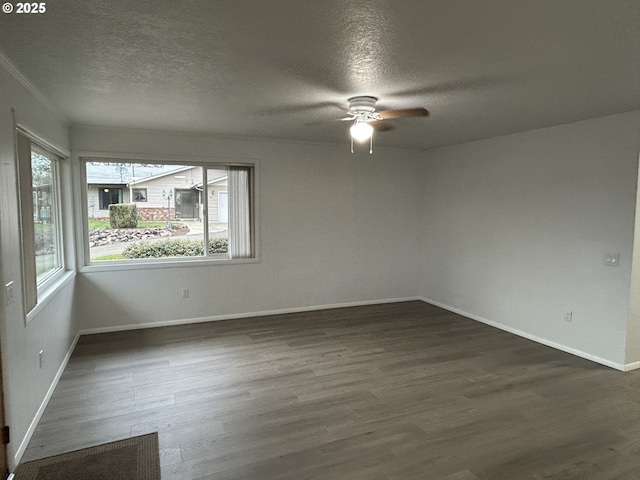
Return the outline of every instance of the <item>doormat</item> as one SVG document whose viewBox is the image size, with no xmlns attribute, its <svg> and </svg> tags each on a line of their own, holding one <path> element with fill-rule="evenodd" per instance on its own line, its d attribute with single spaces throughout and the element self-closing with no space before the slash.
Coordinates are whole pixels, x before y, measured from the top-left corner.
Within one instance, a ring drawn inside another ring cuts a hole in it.
<svg viewBox="0 0 640 480">
<path fill-rule="evenodd" d="M 121 440 L 20 464 L 15 472 L 15 480 L 160 480 L 160 473 L 158 439 L 158 432 Z"/>
</svg>

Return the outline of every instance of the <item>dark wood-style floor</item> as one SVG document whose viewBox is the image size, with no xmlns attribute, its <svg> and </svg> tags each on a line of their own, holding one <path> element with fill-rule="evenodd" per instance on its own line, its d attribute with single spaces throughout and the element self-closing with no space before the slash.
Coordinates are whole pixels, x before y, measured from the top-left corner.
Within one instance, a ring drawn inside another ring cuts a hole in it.
<svg viewBox="0 0 640 480">
<path fill-rule="evenodd" d="M 159 430 L 163 480 L 184 479 L 336 480 L 431 479 L 463 480 L 604 479 L 640 479 L 640 371 L 622 373 L 532 342 L 418 301 L 86 336 L 81 338 L 26 452 L 24 461 Z"/>
</svg>

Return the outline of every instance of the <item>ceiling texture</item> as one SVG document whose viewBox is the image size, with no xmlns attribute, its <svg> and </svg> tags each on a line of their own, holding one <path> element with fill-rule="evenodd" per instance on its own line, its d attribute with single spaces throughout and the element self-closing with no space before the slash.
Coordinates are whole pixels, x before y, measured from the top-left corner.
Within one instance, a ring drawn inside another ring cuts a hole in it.
<svg viewBox="0 0 640 480">
<path fill-rule="evenodd" d="M 348 144 L 348 124 L 332 120 L 343 117 L 350 97 L 363 94 L 378 97 L 378 109 L 426 107 L 431 117 L 390 120 L 394 130 L 374 134 L 374 145 L 427 149 L 633 110 L 640 109 L 640 2 L 635 0 L 143 0 L 58 0 L 46 2 L 46 14 L 0 14 L 0 50 L 72 124 L 154 129 L 211 134 L 228 137 L 258 137 Z"/>
</svg>

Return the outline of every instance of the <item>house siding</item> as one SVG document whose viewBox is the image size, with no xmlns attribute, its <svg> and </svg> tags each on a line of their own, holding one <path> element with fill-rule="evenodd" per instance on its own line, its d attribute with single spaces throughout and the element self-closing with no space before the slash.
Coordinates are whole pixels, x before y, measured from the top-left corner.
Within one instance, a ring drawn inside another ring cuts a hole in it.
<svg viewBox="0 0 640 480">
<path fill-rule="evenodd" d="M 133 203 L 137 206 L 139 218 L 145 221 L 161 221 L 167 219 L 167 208 L 171 220 L 203 219 L 202 196 L 201 188 L 202 182 L 202 172 L 199 166 L 185 170 L 179 170 L 158 176 L 140 180 L 130 184 L 124 183 L 113 184 L 101 183 L 90 183 L 87 188 L 87 210 L 89 218 L 109 219 L 109 209 L 100 208 L 100 195 L 103 188 L 122 188 L 122 203 Z M 209 169 L 208 174 L 208 179 L 219 179 L 208 185 L 207 192 L 209 203 L 208 221 L 215 230 L 226 229 L 226 222 L 221 222 L 219 200 L 219 194 L 227 192 L 226 170 Z M 146 201 L 134 201 L 133 189 L 146 189 Z M 166 199 L 166 194 L 169 190 L 173 192 L 171 200 Z M 191 196 L 188 192 L 195 192 Z"/>
<path fill-rule="evenodd" d="M 196 202 L 198 202 L 198 206 L 192 214 L 186 216 L 181 215 L 181 211 L 177 207 L 176 198 L 179 191 L 198 191 L 194 186 L 202 182 L 201 168 L 196 167 L 189 170 L 178 172 L 177 175 L 185 178 L 176 178 L 176 175 L 167 175 L 153 179 L 136 182 L 131 188 L 146 188 L 147 192 L 147 202 L 134 202 L 137 206 L 140 217 L 145 220 L 163 220 L 167 218 L 167 208 L 169 208 L 172 221 L 182 218 L 194 219 L 200 218 L 199 205 L 199 194 L 196 195 Z M 169 191 L 173 192 L 170 200 L 166 199 L 166 195 Z"/>
<path fill-rule="evenodd" d="M 117 184 L 103 184 L 99 185 L 89 185 L 87 189 L 87 196 L 88 214 L 89 218 L 93 218 L 97 219 L 110 217 L 108 209 L 100 209 L 100 192 L 105 188 L 122 188 L 122 203 L 129 203 L 130 199 L 130 191 L 125 185 Z"/>
<path fill-rule="evenodd" d="M 223 181 L 217 182 L 208 186 L 208 192 L 209 206 L 208 219 L 210 226 L 218 227 L 221 228 L 226 226 L 228 222 L 221 222 L 220 213 L 219 197 L 221 193 L 226 195 L 228 192 L 226 177 Z"/>
</svg>

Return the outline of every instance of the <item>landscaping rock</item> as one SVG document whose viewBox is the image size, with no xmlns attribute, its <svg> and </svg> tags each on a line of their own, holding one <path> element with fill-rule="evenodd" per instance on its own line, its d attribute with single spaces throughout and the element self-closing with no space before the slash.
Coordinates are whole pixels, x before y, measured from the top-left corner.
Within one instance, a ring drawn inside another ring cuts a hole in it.
<svg viewBox="0 0 640 480">
<path fill-rule="evenodd" d="M 164 227 L 156 227 L 152 228 L 137 228 L 115 229 L 107 228 L 92 230 L 89 231 L 89 247 L 95 247 L 117 243 L 121 243 L 158 238 L 170 237 L 173 235 L 183 235 L 189 231 L 188 227 L 180 228 L 175 228 L 169 231 Z"/>
</svg>

